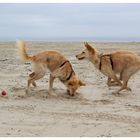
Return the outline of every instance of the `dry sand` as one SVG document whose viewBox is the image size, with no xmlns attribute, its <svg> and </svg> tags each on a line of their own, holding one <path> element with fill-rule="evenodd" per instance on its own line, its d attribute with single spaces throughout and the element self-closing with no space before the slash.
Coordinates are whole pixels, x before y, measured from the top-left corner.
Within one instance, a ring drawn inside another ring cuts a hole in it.
<svg viewBox="0 0 140 140">
<path fill-rule="evenodd" d="M 23 98 L 25 92 L 25 88 L 27 84 L 27 76 L 31 71 L 31 67 L 30 63 L 23 63 L 20 59 L 15 43 L 11 42 L 0 42 L 0 92 L 4 89 L 8 92 L 9 96 L 6 98 L 0 97 L 0 136 L 76 136 L 80 137 L 89 136 L 140 136 L 140 72 L 134 75 L 129 82 L 129 85 L 131 85 L 132 91 L 122 91 L 120 96 L 115 96 L 110 93 L 120 87 L 114 87 L 108 88 L 106 84 L 106 77 L 101 74 L 90 62 L 84 61 L 78 61 L 75 56 L 83 47 L 83 43 L 57 43 L 35 42 L 28 42 L 29 48 L 28 46 L 29 53 L 33 54 L 45 50 L 57 50 L 63 53 L 71 62 L 75 71 L 81 79 L 85 80 L 88 85 L 84 87 L 81 87 L 78 91 L 78 95 L 74 97 L 69 97 L 66 93 L 66 89 L 64 85 L 56 79 L 54 86 L 55 91 L 58 95 L 58 97 L 48 97 L 48 80 L 49 70 L 45 77 L 37 82 L 38 87 L 32 89 L 32 94 L 28 97 Z M 140 54 L 140 43 L 95 43 L 95 46 L 102 52 L 109 52 L 120 49 L 127 49 L 132 50 L 139 54 Z"/>
</svg>

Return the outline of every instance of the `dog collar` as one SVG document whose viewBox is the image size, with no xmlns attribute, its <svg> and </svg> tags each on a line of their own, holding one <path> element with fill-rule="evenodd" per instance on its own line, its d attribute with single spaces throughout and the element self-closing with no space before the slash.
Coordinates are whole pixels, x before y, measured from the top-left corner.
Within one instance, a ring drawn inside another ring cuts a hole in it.
<svg viewBox="0 0 140 140">
<path fill-rule="evenodd" d="M 99 69 L 101 72 L 102 62 L 101 64 L 101 59 L 103 55 L 103 54 L 102 52 L 99 56 L 100 58 Z"/>
<path fill-rule="evenodd" d="M 58 67 L 61 67 L 65 65 L 65 63 L 70 62 L 68 61 L 69 60 L 65 61 Z"/>
<path fill-rule="evenodd" d="M 74 71 L 72 69 L 71 72 L 67 78 L 65 79 L 60 79 L 60 81 L 64 83 L 69 80 L 70 80 L 71 77 Z"/>
<path fill-rule="evenodd" d="M 70 80 L 71 77 L 74 71 L 73 70 L 71 65 L 69 61 L 68 60 L 64 62 L 60 65 L 60 67 L 64 66 L 67 62 L 69 63 L 71 67 L 71 71 L 69 75 L 66 79 L 62 80 L 64 79 L 61 79 L 62 82 L 66 82 L 66 81 Z"/>
</svg>

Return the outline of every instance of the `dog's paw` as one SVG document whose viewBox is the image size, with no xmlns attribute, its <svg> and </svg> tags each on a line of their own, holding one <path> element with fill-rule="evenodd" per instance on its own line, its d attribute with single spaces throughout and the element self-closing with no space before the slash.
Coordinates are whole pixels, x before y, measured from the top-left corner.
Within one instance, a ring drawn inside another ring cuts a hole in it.
<svg viewBox="0 0 140 140">
<path fill-rule="evenodd" d="M 71 90 L 67 89 L 67 94 L 70 95 L 70 91 Z"/>
<path fill-rule="evenodd" d="M 57 97 L 57 94 L 52 91 L 49 91 L 49 96 L 56 97 Z"/>
<path fill-rule="evenodd" d="M 107 84 L 109 87 L 114 86 L 120 86 L 120 84 L 114 81 L 109 82 L 111 83 L 107 83 Z"/>
<path fill-rule="evenodd" d="M 30 89 L 26 89 L 25 92 L 26 96 L 30 95 L 31 91 Z"/>
<path fill-rule="evenodd" d="M 113 94 L 111 95 L 119 96 L 121 94 L 117 91 L 115 91 L 111 93 Z"/>
<path fill-rule="evenodd" d="M 75 96 L 75 93 L 72 93 L 68 91 L 69 92 L 67 92 L 69 96 Z"/>
<path fill-rule="evenodd" d="M 132 89 L 128 87 L 127 88 L 128 91 L 132 91 Z"/>
<path fill-rule="evenodd" d="M 25 93 L 28 94 L 29 92 L 28 88 L 27 90 L 26 88 Z"/>
</svg>

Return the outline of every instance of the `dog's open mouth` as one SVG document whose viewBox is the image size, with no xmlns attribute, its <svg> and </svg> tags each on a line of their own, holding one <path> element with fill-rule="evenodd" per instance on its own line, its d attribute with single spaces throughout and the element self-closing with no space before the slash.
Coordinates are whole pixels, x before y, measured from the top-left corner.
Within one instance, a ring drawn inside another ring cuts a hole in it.
<svg viewBox="0 0 140 140">
<path fill-rule="evenodd" d="M 86 57 L 79 57 L 81 58 L 77 58 L 80 60 L 84 59 Z"/>
</svg>

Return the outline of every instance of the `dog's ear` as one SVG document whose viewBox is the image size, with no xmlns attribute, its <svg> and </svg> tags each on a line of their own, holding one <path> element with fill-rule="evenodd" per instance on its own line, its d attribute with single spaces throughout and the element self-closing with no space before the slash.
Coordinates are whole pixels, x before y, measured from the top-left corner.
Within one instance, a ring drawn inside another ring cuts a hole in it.
<svg viewBox="0 0 140 140">
<path fill-rule="evenodd" d="M 85 86 L 86 85 L 83 81 L 79 80 L 79 85 L 81 86 Z"/>
<path fill-rule="evenodd" d="M 87 42 L 84 42 L 85 47 L 87 44 Z"/>
<path fill-rule="evenodd" d="M 94 48 L 86 42 L 84 42 L 84 44 L 88 51 L 93 52 L 91 53 L 95 53 L 96 52 L 95 48 Z"/>
</svg>

